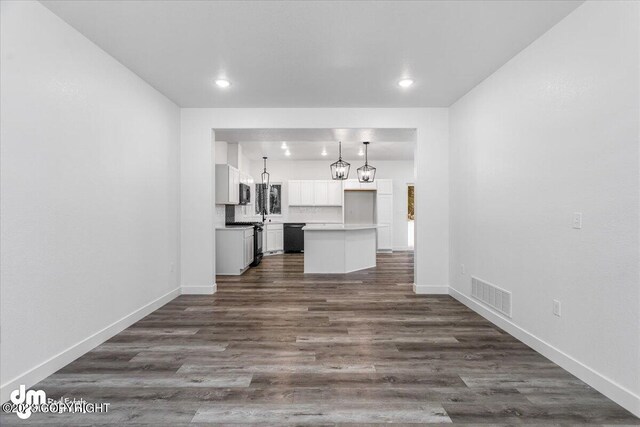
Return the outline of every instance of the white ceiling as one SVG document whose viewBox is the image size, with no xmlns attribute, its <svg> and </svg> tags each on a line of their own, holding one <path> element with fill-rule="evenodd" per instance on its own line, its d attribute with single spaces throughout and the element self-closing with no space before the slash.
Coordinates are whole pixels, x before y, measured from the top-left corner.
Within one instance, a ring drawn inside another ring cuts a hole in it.
<svg viewBox="0 0 640 427">
<path fill-rule="evenodd" d="M 342 141 L 342 151 L 344 160 L 351 160 L 363 158 L 357 154 L 363 146 L 362 141 L 370 141 L 368 157 L 371 160 L 413 160 L 416 137 L 416 129 L 399 129 L 388 128 L 384 129 L 215 129 L 216 140 L 231 143 L 239 143 L 242 147 L 243 152 L 250 160 L 258 160 L 265 156 L 272 160 L 325 160 L 333 162 L 338 159 L 338 141 Z M 292 155 L 286 156 L 282 145 L 283 141 Z M 327 156 L 322 156 L 323 148 L 327 152 Z"/>
<path fill-rule="evenodd" d="M 578 6 L 582 1 L 488 1 L 180 1 L 42 0 L 43 4 L 156 88 L 183 107 L 412 107 L 449 106 Z M 406 75 L 415 79 L 414 87 L 401 90 L 395 82 Z M 214 78 L 228 78 L 233 86 L 223 90 L 211 84 Z"/>
</svg>

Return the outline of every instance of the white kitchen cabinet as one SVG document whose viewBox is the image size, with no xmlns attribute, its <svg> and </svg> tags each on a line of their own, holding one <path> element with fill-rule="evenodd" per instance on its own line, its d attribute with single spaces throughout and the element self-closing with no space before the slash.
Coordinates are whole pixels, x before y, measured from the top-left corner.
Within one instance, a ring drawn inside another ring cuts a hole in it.
<svg viewBox="0 0 640 427">
<path fill-rule="evenodd" d="M 239 204 L 239 194 L 240 174 L 238 169 L 226 164 L 217 164 L 215 167 L 215 204 L 235 205 Z"/>
<path fill-rule="evenodd" d="M 336 180 L 328 181 L 328 206 L 342 206 L 343 202 L 343 198 L 342 181 Z"/>
<path fill-rule="evenodd" d="M 317 181 L 312 181 L 314 190 L 314 206 L 324 206 L 328 205 L 328 182 L 321 180 L 315 180 Z"/>
<path fill-rule="evenodd" d="M 347 190 L 376 190 L 377 186 L 377 181 L 379 180 L 374 180 L 374 182 L 368 183 L 361 183 L 356 179 L 350 179 L 345 181 L 344 189 Z"/>
<path fill-rule="evenodd" d="M 301 203 L 301 182 L 296 180 L 288 180 L 288 204 L 291 206 L 299 206 Z"/>
<path fill-rule="evenodd" d="M 378 236 L 377 247 L 379 251 L 391 251 L 393 248 L 393 194 L 381 194 L 379 191 L 376 195 L 376 221 L 379 226 L 378 231 Z"/>
<path fill-rule="evenodd" d="M 253 245 L 254 235 L 254 229 L 250 226 L 245 227 L 222 227 L 216 228 L 216 273 L 222 275 L 241 275 L 249 266 L 252 262 L 254 257 Z"/>
<path fill-rule="evenodd" d="M 360 183 L 360 190 L 376 190 L 377 188 L 377 180 L 372 181 L 374 182 Z"/>
<path fill-rule="evenodd" d="M 250 186 L 251 187 L 254 182 L 254 181 L 251 175 L 241 172 L 239 172 L 239 183 L 245 184 Z"/>
<path fill-rule="evenodd" d="M 254 259 L 254 235 L 252 234 L 248 236 L 245 235 L 244 240 L 244 267 L 248 267 L 252 263 Z"/>
<path fill-rule="evenodd" d="M 344 190 L 356 190 L 360 189 L 360 185 L 357 179 L 349 179 L 344 181 Z"/>
<path fill-rule="evenodd" d="M 300 206 L 315 206 L 315 188 L 314 181 L 300 181 L 300 187 L 301 191 L 300 200 Z"/>
<path fill-rule="evenodd" d="M 289 193 L 289 206 L 342 206 L 342 185 L 341 181 L 325 180 L 288 180 Z"/>
<path fill-rule="evenodd" d="M 277 252 L 283 250 L 283 224 L 271 224 L 267 223 L 265 236 L 266 234 L 265 252 Z"/>
</svg>

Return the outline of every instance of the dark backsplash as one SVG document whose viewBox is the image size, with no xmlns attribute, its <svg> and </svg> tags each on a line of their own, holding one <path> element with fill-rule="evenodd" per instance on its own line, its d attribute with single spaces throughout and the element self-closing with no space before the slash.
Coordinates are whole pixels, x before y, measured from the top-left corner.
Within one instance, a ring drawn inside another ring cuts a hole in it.
<svg viewBox="0 0 640 427">
<path fill-rule="evenodd" d="M 235 205 L 225 205 L 225 223 L 230 223 L 235 222 Z"/>
</svg>

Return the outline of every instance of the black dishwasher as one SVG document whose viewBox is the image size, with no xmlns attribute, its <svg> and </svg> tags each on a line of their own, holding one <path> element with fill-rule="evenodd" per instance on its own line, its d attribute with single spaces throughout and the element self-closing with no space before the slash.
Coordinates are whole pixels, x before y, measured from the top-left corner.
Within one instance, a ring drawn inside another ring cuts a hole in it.
<svg viewBox="0 0 640 427">
<path fill-rule="evenodd" d="M 285 253 L 298 252 L 303 252 L 304 248 L 304 232 L 302 228 L 307 224 L 304 223 L 284 223 L 283 228 L 283 235 L 284 233 L 283 241 L 284 246 L 283 248 Z"/>
</svg>

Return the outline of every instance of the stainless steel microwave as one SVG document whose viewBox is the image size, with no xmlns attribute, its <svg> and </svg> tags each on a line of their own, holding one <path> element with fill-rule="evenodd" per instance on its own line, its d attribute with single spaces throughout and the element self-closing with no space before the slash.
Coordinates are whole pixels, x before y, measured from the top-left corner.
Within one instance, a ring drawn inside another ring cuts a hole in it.
<svg viewBox="0 0 640 427">
<path fill-rule="evenodd" d="M 241 205 L 245 205 L 249 204 L 251 200 L 250 195 L 250 186 L 246 184 L 240 183 L 239 186 L 239 204 Z"/>
</svg>

